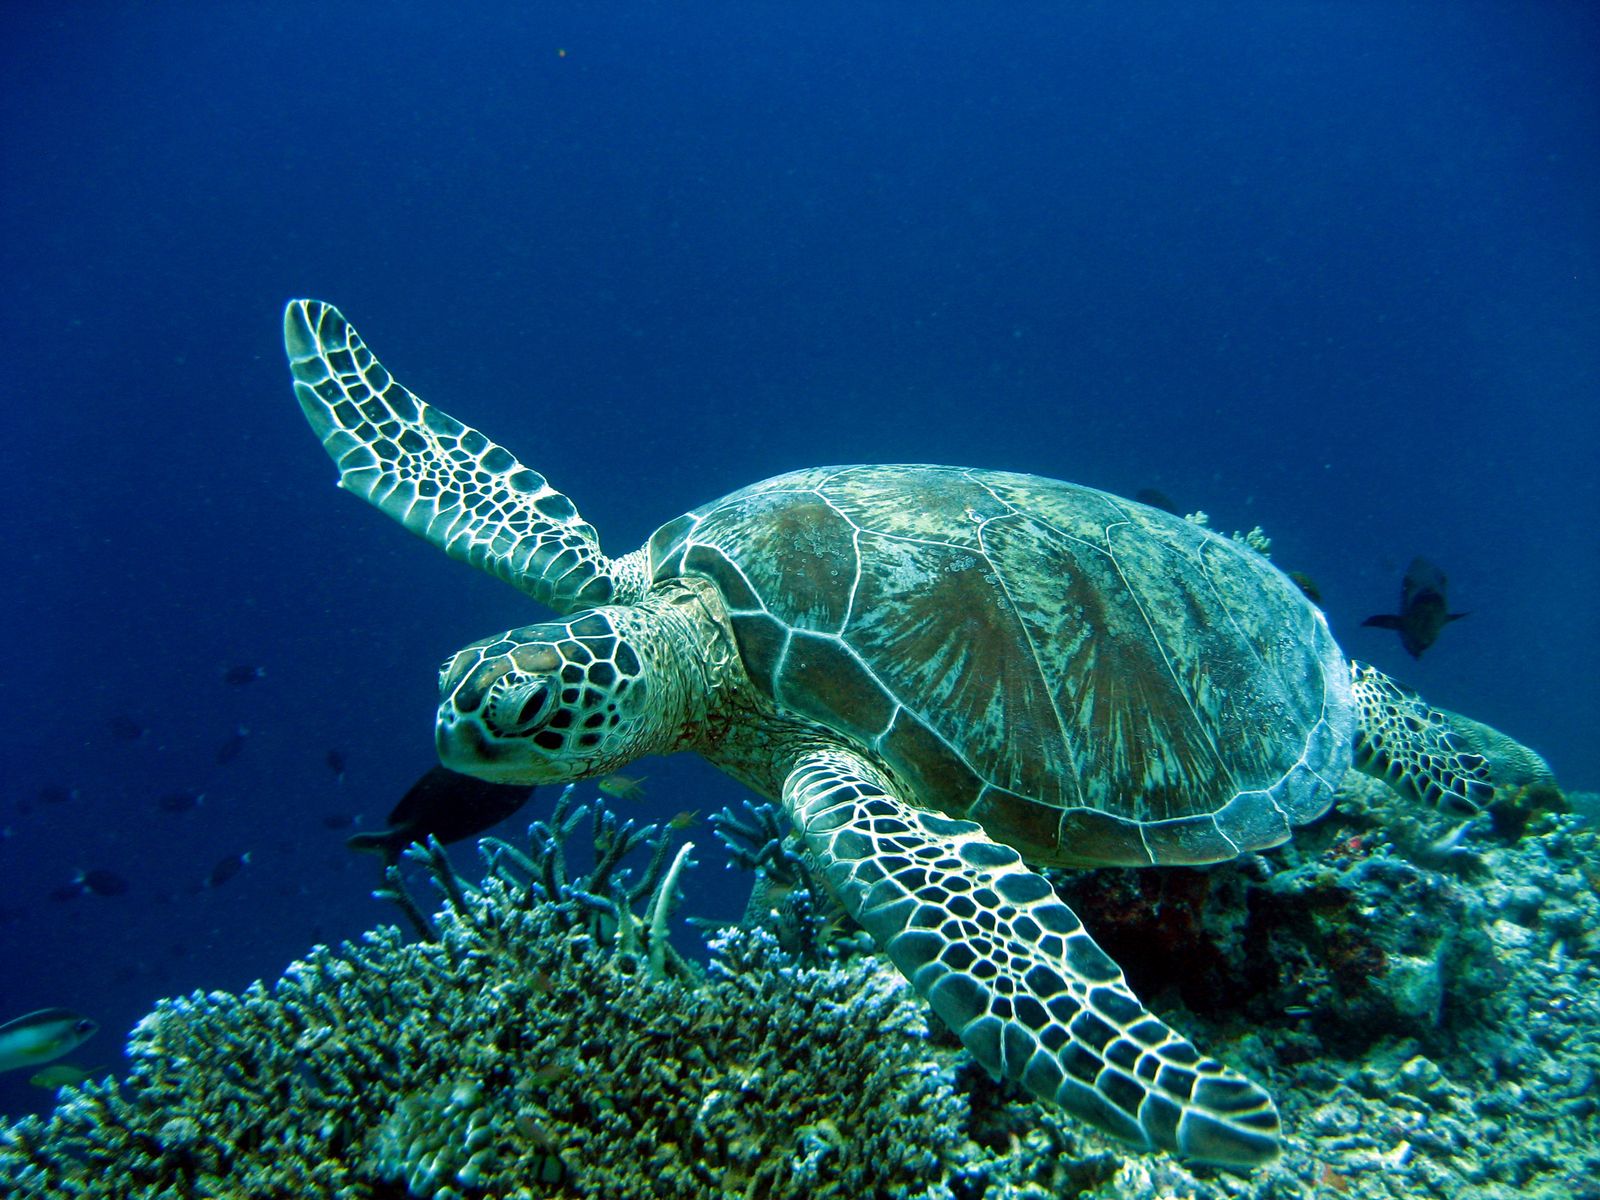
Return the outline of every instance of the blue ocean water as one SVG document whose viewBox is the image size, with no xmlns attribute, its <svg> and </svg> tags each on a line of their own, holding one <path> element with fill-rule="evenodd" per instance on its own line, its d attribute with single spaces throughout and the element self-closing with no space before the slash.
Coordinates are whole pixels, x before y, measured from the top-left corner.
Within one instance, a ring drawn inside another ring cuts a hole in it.
<svg viewBox="0 0 1600 1200">
<path fill-rule="evenodd" d="M 157 996 L 271 978 L 311 943 L 352 936 L 395 913 L 367 896 L 377 874 L 326 822 L 359 814 L 370 829 L 430 761 L 436 663 L 458 645 L 537 616 L 518 593 L 453 563 L 343 493 L 293 401 L 280 343 L 282 304 L 300 294 L 335 301 L 411 388 L 497 437 L 574 498 L 616 554 L 685 508 L 777 471 L 822 462 L 935 461 L 1032 471 L 1124 492 L 1152 486 L 1228 529 L 1266 528 L 1278 562 L 1315 578 L 1341 643 L 1448 707 L 1500 726 L 1543 752 L 1570 788 L 1600 785 L 1600 484 L 1600 82 L 1600 26 L 1585 7 L 1474 3 L 1182 5 L 393 5 L 283 4 L 0 8 L 0 334 L 7 352 L 0 457 L 11 583 L 0 595 L 0 764 L 0 1017 L 64 1004 L 105 1027 L 73 1060 L 115 1064 L 124 1032 Z M 1406 563 L 1423 553 L 1447 571 L 1458 621 L 1419 662 L 1362 617 L 1394 608 Z M 644 817 L 736 803 L 740 788 L 684 758 L 649 763 Z M 742 898 L 705 845 L 697 912 Z M 116 871 L 127 892 L 52 899 L 79 869 Z M 48 1104 L 15 1073 L 0 1076 L 0 1112 Z M 251 862 L 221 886 L 204 886 L 216 863 L 248 851 Z M 159 800 L 180 789 L 205 793 L 193 811 L 166 812 Z M 230 686 L 233 666 L 262 667 L 261 679 Z"/>
</svg>

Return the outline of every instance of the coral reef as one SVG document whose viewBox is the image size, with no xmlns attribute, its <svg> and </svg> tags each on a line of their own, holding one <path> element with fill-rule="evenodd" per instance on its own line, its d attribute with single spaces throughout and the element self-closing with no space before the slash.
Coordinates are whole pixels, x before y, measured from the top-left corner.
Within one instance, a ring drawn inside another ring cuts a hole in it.
<svg viewBox="0 0 1600 1200">
<path fill-rule="evenodd" d="M 689 857 L 653 829 L 594 815 L 595 867 L 577 874 L 564 854 L 586 811 L 567 797 L 533 832 L 530 852 L 486 839 L 487 877 L 477 886 L 458 878 L 436 846 L 420 856 L 446 899 L 419 942 L 386 927 L 338 949 L 318 948 L 271 986 L 164 1001 L 134 1032 L 127 1080 L 65 1089 L 55 1113 L 0 1127 L 0 1177 L 16 1197 L 439 1197 L 920 1197 L 926 1200 L 1394 1198 L 1600 1200 L 1600 909 L 1600 856 L 1589 797 L 1574 796 L 1570 813 L 1546 782 L 1527 783 L 1496 798 L 1514 820 L 1484 814 L 1464 824 L 1404 805 L 1380 783 L 1354 776 L 1335 811 L 1284 848 L 1205 871 L 1084 872 L 1057 881 L 1152 1003 L 1201 1044 L 1270 1085 L 1289 1134 L 1281 1162 L 1245 1177 L 1132 1152 L 992 1081 L 972 1064 L 898 976 L 848 937 L 821 938 L 803 863 L 786 853 L 781 826 L 755 811 L 723 821 L 724 837 L 759 875 L 746 927 L 718 930 L 706 968 L 665 953 L 665 923 Z M 777 927 L 807 927 L 788 950 Z"/>
<path fill-rule="evenodd" d="M 740 814 L 727 807 L 711 816 L 711 825 L 733 864 L 752 872 L 754 878 L 742 925 L 768 929 L 786 952 L 807 963 L 838 961 L 875 949 L 869 935 L 851 920 L 836 899 L 828 893 L 801 849 L 798 836 L 777 804 L 744 800 Z"/>
<path fill-rule="evenodd" d="M 964 1105 L 929 1047 L 923 1008 L 890 970 L 870 960 L 820 969 L 796 964 L 761 930 L 729 929 L 716 939 L 708 969 L 669 968 L 659 946 L 675 880 L 688 859 L 681 850 L 670 869 L 649 833 L 601 819 L 597 868 L 572 882 L 560 845 L 578 822 L 570 811 L 535 831 L 533 856 L 488 841 L 489 875 L 477 888 L 454 876 L 437 845 L 424 856 L 448 899 L 433 940 L 407 943 L 390 927 L 339 949 L 317 948 L 272 986 L 165 1001 L 133 1031 L 128 1080 L 67 1091 L 49 1119 L 27 1118 L 0 1132 L 0 1174 L 16 1198 L 185 1196 L 478 1197 L 921 1196 L 942 1181 L 959 1147 Z M 651 893 L 630 882 L 612 850 L 652 846 Z"/>
<path fill-rule="evenodd" d="M 1352 775 L 1333 813 L 1279 850 L 1205 871 L 1092 873 L 1057 879 L 1057 884 L 1154 1003 L 1195 1039 L 1265 1081 L 1277 1096 L 1289 1136 L 1281 1164 L 1247 1181 L 1199 1177 L 1177 1190 L 1114 1190 L 1096 1195 L 1439 1197 L 1599 1198 L 1600 1086 L 1600 837 L 1546 782 L 1503 789 L 1486 812 L 1463 824 L 1407 805 L 1375 779 Z M 1514 822 L 1495 815 L 1503 807 L 1520 815 Z"/>
</svg>

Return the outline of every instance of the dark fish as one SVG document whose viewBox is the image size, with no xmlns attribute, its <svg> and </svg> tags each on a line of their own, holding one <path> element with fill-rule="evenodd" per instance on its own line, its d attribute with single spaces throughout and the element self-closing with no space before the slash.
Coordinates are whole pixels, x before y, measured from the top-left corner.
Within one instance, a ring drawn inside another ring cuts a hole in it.
<svg viewBox="0 0 1600 1200">
<path fill-rule="evenodd" d="M 129 882 L 114 872 L 104 869 L 97 869 L 80 873 L 78 881 L 85 891 L 98 896 L 107 897 L 126 893 L 129 889 Z"/>
<path fill-rule="evenodd" d="M 1320 606 L 1322 602 L 1322 595 L 1318 586 L 1312 578 L 1303 572 L 1290 570 L 1286 573 L 1301 591 L 1312 603 Z"/>
<path fill-rule="evenodd" d="M 218 765 L 224 765 L 233 761 L 238 758 L 249 735 L 249 729 L 243 725 L 236 727 L 231 736 L 219 746 L 214 759 Z"/>
<path fill-rule="evenodd" d="M 322 825 L 329 830 L 341 830 L 351 828 L 356 822 L 356 818 L 350 814 L 330 814 L 322 817 Z"/>
<path fill-rule="evenodd" d="M 252 860 L 252 852 L 247 851 L 227 856 L 217 862 L 208 876 L 207 885 L 214 888 L 226 883 L 239 874 Z"/>
<path fill-rule="evenodd" d="M 233 686 L 244 686 L 263 678 L 266 672 L 264 667 L 249 665 L 235 665 L 226 669 L 222 674 L 223 682 Z"/>
<path fill-rule="evenodd" d="M 345 776 L 346 768 L 346 760 L 344 754 L 339 749 L 330 749 L 325 757 L 326 764 L 335 775 L 337 780 L 342 782 Z"/>
<path fill-rule="evenodd" d="M 226 857 L 216 863 L 208 877 L 207 886 L 213 888 L 221 886 L 234 878 L 251 860 L 251 852 L 245 852 Z"/>
<path fill-rule="evenodd" d="M 108 724 L 111 733 L 116 739 L 126 741 L 137 741 L 145 737 L 148 731 L 146 727 L 124 714 L 120 714 L 111 718 Z"/>
<path fill-rule="evenodd" d="M 50 900 L 58 902 L 68 902 L 79 898 L 85 894 L 86 888 L 81 879 L 75 879 L 52 890 L 49 894 Z"/>
<path fill-rule="evenodd" d="M 413 784 L 388 816 L 386 830 L 353 834 L 345 843 L 353 850 L 381 853 L 387 863 L 395 861 L 402 850 L 413 842 L 424 841 L 431 835 L 446 845 L 475 835 L 508 818 L 528 801 L 534 790 L 531 785 L 507 785 L 488 782 L 436 765 Z"/>
<path fill-rule="evenodd" d="M 80 794 L 78 789 L 55 785 L 47 785 L 39 790 L 39 798 L 46 803 L 55 804 L 65 803 L 77 799 Z"/>
<path fill-rule="evenodd" d="M 1403 580 L 1400 613 L 1375 615 L 1364 619 L 1362 625 L 1396 630 L 1406 651 L 1414 658 L 1420 658 L 1422 652 L 1432 645 L 1445 625 L 1468 615 L 1448 612 L 1446 575 L 1435 565 L 1421 556 L 1412 559 Z"/>
<path fill-rule="evenodd" d="M 1134 494 L 1134 499 L 1140 503 L 1163 510 L 1174 515 L 1182 515 L 1174 501 L 1161 490 L 1154 488 L 1141 488 Z"/>
<path fill-rule="evenodd" d="M 164 812 L 177 813 L 190 811 L 202 804 L 206 793 L 190 790 L 181 790 L 165 794 L 158 799 L 157 804 Z"/>
</svg>

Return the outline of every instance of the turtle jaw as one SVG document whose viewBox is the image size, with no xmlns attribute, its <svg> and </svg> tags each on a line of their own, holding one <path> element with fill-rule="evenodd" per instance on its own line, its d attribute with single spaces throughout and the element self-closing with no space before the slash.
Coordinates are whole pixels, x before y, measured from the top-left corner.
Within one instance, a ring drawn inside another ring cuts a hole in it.
<svg viewBox="0 0 1600 1200">
<path fill-rule="evenodd" d="M 436 748 L 441 764 L 455 771 L 491 782 L 509 784 L 543 784 L 570 781 L 571 776 L 550 767 L 558 766 L 529 754 L 523 744 L 493 737 L 476 718 L 458 714 L 448 701 L 441 705 L 436 722 Z"/>
<path fill-rule="evenodd" d="M 441 698 L 436 717 L 435 740 L 440 763 L 453 770 L 496 783 L 537 784 L 569 781 L 584 774 L 558 753 L 565 739 L 547 731 L 560 713 L 562 657 L 550 644 L 513 640 L 513 635 L 504 635 L 474 644 L 457 653 L 441 670 Z"/>
</svg>

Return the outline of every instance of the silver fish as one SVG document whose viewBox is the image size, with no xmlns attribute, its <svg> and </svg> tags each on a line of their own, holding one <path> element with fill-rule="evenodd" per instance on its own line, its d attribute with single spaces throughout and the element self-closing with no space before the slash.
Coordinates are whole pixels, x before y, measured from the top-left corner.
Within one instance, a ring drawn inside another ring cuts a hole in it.
<svg viewBox="0 0 1600 1200">
<path fill-rule="evenodd" d="M 52 1008 L 28 1013 L 0 1026 L 0 1072 L 38 1066 L 68 1053 L 92 1036 L 99 1029 L 96 1022 L 66 1009 Z"/>
</svg>

